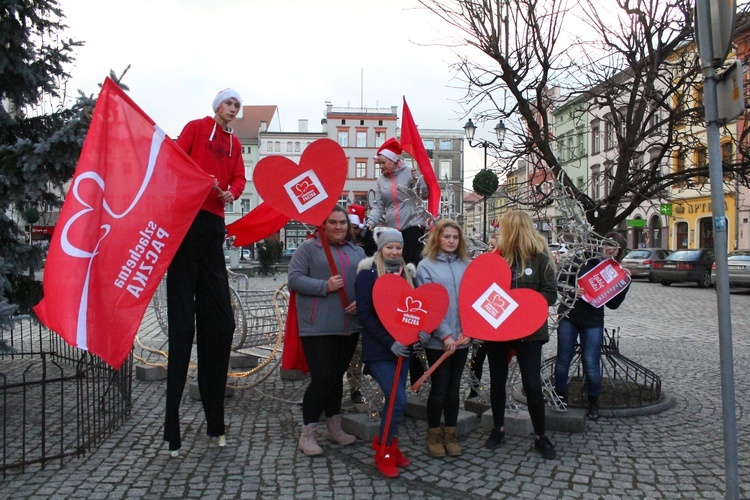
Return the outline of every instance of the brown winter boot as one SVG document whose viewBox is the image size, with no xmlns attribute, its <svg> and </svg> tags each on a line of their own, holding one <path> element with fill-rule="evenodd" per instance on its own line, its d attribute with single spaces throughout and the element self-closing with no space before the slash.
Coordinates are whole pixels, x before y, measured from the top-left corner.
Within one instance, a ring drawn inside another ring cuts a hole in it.
<svg viewBox="0 0 750 500">
<path fill-rule="evenodd" d="M 448 456 L 453 457 L 459 456 L 463 453 L 461 447 L 458 443 L 457 428 L 455 427 L 445 427 L 445 449 Z"/>
<path fill-rule="evenodd" d="M 299 440 L 298 447 L 306 456 L 315 456 L 322 455 L 323 451 L 316 441 L 316 434 L 318 423 L 311 423 L 303 426 L 301 436 Z"/>
<path fill-rule="evenodd" d="M 339 414 L 328 418 L 327 417 L 326 424 L 332 440 L 341 445 L 348 445 L 354 443 L 357 439 L 356 437 L 347 433 L 342 429 L 341 422 L 341 415 Z"/>
<path fill-rule="evenodd" d="M 444 446 L 443 428 L 428 428 L 428 438 L 427 443 L 428 453 L 431 457 L 438 458 L 446 457 L 446 450 Z"/>
</svg>

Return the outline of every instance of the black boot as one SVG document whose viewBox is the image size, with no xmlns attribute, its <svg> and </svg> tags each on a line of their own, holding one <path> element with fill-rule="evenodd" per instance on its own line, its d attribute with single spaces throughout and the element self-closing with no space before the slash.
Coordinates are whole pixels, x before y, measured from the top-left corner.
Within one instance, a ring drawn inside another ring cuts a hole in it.
<svg viewBox="0 0 750 500">
<path fill-rule="evenodd" d="M 594 421 L 598 420 L 600 416 L 599 409 L 599 396 L 589 396 L 589 411 L 588 418 Z"/>
</svg>

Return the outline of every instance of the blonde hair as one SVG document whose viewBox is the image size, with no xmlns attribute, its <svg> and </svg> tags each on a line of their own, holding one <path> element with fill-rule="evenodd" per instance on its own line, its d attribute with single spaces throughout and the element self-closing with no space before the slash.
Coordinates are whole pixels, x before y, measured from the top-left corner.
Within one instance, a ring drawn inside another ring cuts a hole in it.
<svg viewBox="0 0 750 500">
<path fill-rule="evenodd" d="M 455 253 L 460 260 L 469 260 L 469 251 L 461 228 L 455 220 L 451 219 L 442 219 L 431 230 L 428 240 L 422 253 L 422 256 L 434 260 L 441 251 L 440 246 L 440 238 L 447 227 L 458 230 L 459 242 Z"/>
<path fill-rule="evenodd" d="M 498 243 L 501 255 L 505 258 L 511 267 L 522 269 L 536 256 L 546 252 L 551 265 L 552 260 L 546 240 L 535 229 L 531 217 L 526 212 L 516 211 L 510 211 L 501 218 L 501 237 Z"/>
<path fill-rule="evenodd" d="M 384 276 L 387 272 L 384 258 L 382 254 L 382 249 L 375 253 L 374 258 L 375 263 L 378 276 Z M 414 282 L 412 274 L 408 268 L 406 263 L 402 257 L 401 261 L 401 265 L 404 275 L 404 276 L 411 287 L 414 288 Z"/>
</svg>

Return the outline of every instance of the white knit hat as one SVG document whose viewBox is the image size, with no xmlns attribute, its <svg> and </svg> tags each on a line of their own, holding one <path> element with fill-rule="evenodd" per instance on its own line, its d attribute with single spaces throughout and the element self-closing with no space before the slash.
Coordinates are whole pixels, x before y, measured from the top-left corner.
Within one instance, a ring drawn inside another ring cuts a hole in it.
<svg viewBox="0 0 750 500">
<path fill-rule="evenodd" d="M 220 91 L 216 96 L 213 101 L 213 111 L 216 112 L 221 104 L 225 101 L 231 98 L 235 98 L 239 103 L 242 107 L 242 98 L 238 92 L 230 88 L 227 88 Z"/>
</svg>

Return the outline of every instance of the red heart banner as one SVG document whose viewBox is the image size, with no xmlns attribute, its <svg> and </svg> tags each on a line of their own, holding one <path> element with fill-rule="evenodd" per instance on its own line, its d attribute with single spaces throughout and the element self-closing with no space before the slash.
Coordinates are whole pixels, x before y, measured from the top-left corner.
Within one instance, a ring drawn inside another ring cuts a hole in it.
<svg viewBox="0 0 750 500">
<path fill-rule="evenodd" d="M 332 139 L 318 139 L 308 146 L 301 156 L 299 165 L 287 158 L 280 156 L 271 156 L 261 159 L 256 166 L 253 176 L 253 181 L 262 199 L 276 210 L 292 219 L 305 223 L 319 225 L 324 221 L 340 198 L 346 178 L 348 162 L 343 149 Z"/>
<path fill-rule="evenodd" d="M 507 261 L 498 255 L 486 253 L 479 256 L 470 263 L 464 274 L 459 291 L 459 312 L 464 335 L 478 339 L 492 341 L 508 341 L 525 337 L 535 332 L 548 320 L 548 303 L 539 292 L 526 288 L 511 289 L 511 271 Z M 522 271 L 530 273 L 531 269 Z"/>
<path fill-rule="evenodd" d="M 373 302 L 379 318 L 386 329 L 397 341 L 406 346 L 410 345 L 418 341 L 418 333 L 422 330 L 428 332 L 435 330 L 443 319 L 448 309 L 449 303 L 449 297 L 445 288 L 437 284 L 429 283 L 413 289 L 404 278 L 393 274 L 386 274 L 376 280 L 373 290 Z"/>
</svg>

